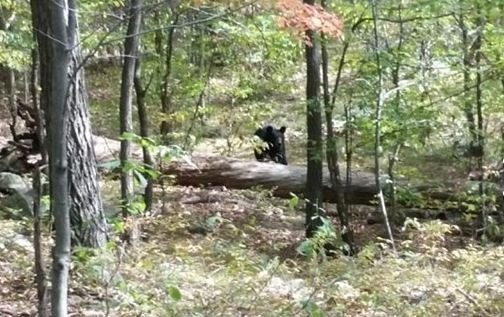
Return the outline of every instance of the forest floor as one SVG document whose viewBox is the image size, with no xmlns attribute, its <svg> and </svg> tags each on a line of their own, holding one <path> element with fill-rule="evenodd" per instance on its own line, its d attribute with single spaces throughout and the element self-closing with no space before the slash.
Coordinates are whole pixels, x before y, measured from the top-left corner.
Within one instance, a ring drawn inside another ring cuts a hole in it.
<svg viewBox="0 0 504 317">
<path fill-rule="evenodd" d="M 367 225 L 366 218 L 372 207 L 354 207 L 354 229 L 361 251 L 355 258 L 338 255 L 334 258 L 317 257 L 311 260 L 296 252 L 304 234 L 302 210 L 274 197 L 265 191 L 190 188 L 174 186 L 157 193 L 159 199 L 152 213 L 136 220 L 141 233 L 138 243 L 133 247 L 122 247 L 113 232 L 109 245 L 99 252 L 75 247 L 71 265 L 70 306 L 71 316 L 502 316 L 504 312 L 504 246 L 482 247 L 457 234 L 457 230 L 438 221 L 413 224 L 404 230 L 395 230 L 398 252 L 394 253 L 383 238 L 384 229 L 381 224 Z M 31 225 L 29 221 L 1 220 L 0 228 L 0 316 L 35 316 L 37 298 L 33 273 L 33 251 L 31 243 Z M 113 206 L 117 196 L 118 182 L 107 180 L 102 186 L 108 206 Z M 48 233 L 44 243 L 47 260 L 51 241 Z M 112 228 L 117 225 L 111 217 Z"/>
</svg>

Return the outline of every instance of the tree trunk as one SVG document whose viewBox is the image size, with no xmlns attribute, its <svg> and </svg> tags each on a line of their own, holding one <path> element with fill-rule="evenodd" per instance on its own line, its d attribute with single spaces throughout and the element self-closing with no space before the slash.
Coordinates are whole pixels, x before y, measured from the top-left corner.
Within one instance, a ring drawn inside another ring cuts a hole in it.
<svg viewBox="0 0 504 317">
<path fill-rule="evenodd" d="M 42 92 L 48 96 L 47 125 L 49 140 L 49 158 L 51 210 L 53 214 L 56 234 L 53 255 L 53 265 L 51 307 L 53 316 L 67 316 L 68 305 L 67 303 L 69 272 L 71 239 L 68 183 L 69 179 L 69 168 L 67 162 L 67 120 L 66 116 L 68 112 L 67 91 L 69 83 L 67 70 L 70 58 L 68 48 L 71 42 L 75 28 L 70 19 L 66 19 L 68 12 L 67 0 L 55 0 L 46 4 L 50 20 L 50 39 L 45 39 L 51 47 L 50 66 L 51 80 L 49 84 L 51 89 Z"/>
<path fill-rule="evenodd" d="M 320 66 L 317 52 L 318 46 L 313 31 L 307 29 L 306 34 L 307 38 L 311 43 L 311 45 L 305 45 L 306 72 L 307 76 L 306 91 L 307 113 L 307 175 L 305 192 L 306 206 L 306 236 L 311 238 L 322 224 L 321 214 L 321 210 L 320 206 L 323 200 L 322 181 L 322 159 L 323 155 L 322 140 L 322 125 L 320 100 Z M 303 2 L 309 5 L 314 5 L 315 0 L 304 0 Z"/>
<path fill-rule="evenodd" d="M 174 184 L 184 186 L 224 186 L 235 189 L 247 189 L 258 187 L 272 189 L 275 196 L 285 198 L 291 198 L 290 193 L 303 195 L 306 184 L 306 179 L 307 170 L 305 165 L 284 165 L 246 160 L 220 156 L 211 156 L 201 157 L 197 156 L 174 161 L 161 167 L 161 172 L 165 174 L 174 175 Z M 365 204 L 376 205 L 376 185 L 374 173 L 358 171 L 348 171 L 342 168 L 341 172 L 343 188 L 348 204 Z M 422 204 L 428 203 L 430 199 L 454 202 L 464 200 L 459 194 L 469 186 L 465 179 L 456 179 L 442 184 L 423 184 L 409 188 L 414 192 L 420 193 L 426 200 L 419 199 Z M 99 162 L 106 162 L 115 159 L 120 150 L 120 141 L 94 136 L 94 142 Z M 322 190 L 325 202 L 336 203 L 336 193 L 332 186 L 329 173 L 324 169 Z M 135 160 L 142 160 L 142 149 L 134 144 L 132 155 Z M 500 189 L 496 187 L 497 205 L 504 205 Z M 408 186 L 408 181 L 397 180 L 399 186 Z M 464 210 L 463 206 L 453 206 L 454 210 Z M 346 181 L 349 175 L 352 180 L 351 184 Z M 382 176 L 381 182 L 386 181 L 386 176 Z M 187 163 L 189 160 L 192 164 Z"/>
<path fill-rule="evenodd" d="M 344 242 L 348 244 L 351 255 L 355 253 L 353 239 L 353 233 L 350 226 L 349 211 L 345 199 L 339 166 L 337 144 L 337 138 L 334 134 L 333 119 L 333 105 L 331 102 L 331 97 L 329 91 L 329 59 L 325 34 L 322 34 L 321 53 L 322 51 L 322 74 L 324 107 L 327 131 L 326 146 L 326 156 L 332 187 L 335 191 L 336 195 L 336 203 L 337 213 L 342 226 L 341 235 Z M 333 92 L 335 95 L 339 87 L 340 78 L 346 53 L 345 49 L 341 57 L 335 86 Z M 322 6 L 326 9 L 326 2 L 322 0 Z"/>
<path fill-rule="evenodd" d="M 103 211 L 101 198 L 99 189 L 96 162 L 92 138 L 83 69 L 81 64 L 82 60 L 79 44 L 77 17 L 75 13 L 75 0 L 68 0 L 68 16 L 69 22 L 75 29 L 68 41 L 68 47 L 73 48 L 70 52 L 67 74 L 70 81 L 70 86 L 65 92 L 68 105 L 67 109 L 68 113 L 66 126 L 68 130 L 67 150 L 71 201 L 71 222 L 73 233 L 73 243 L 91 247 L 102 247 L 107 241 L 106 220 Z M 49 24 L 53 19 L 45 12 L 45 4 L 37 0 L 32 0 L 32 12 L 39 12 L 31 15 L 35 26 L 40 62 L 40 80 L 42 91 L 42 95 L 40 99 L 41 108 L 46 112 L 47 130 L 50 126 L 48 113 L 50 101 L 45 91 L 51 91 L 53 85 L 51 77 L 50 63 L 53 59 L 50 44 L 45 34 L 51 34 Z M 60 134 L 63 126 L 58 126 Z"/>
<path fill-rule="evenodd" d="M 8 81 L 9 108 L 11 115 L 11 123 L 9 124 L 11 133 L 14 141 L 17 141 L 17 134 L 16 130 L 17 122 L 17 118 L 16 95 L 16 78 L 14 70 L 11 68 L 9 68 Z"/>
<path fill-rule="evenodd" d="M 44 120 L 42 110 L 40 106 L 39 91 L 39 57 L 37 48 L 33 48 L 31 51 L 31 62 L 32 60 L 30 79 L 30 91 L 32 103 L 32 108 L 34 109 L 36 124 L 36 132 L 41 155 L 41 165 L 47 164 L 48 161 L 47 156 L 47 148 L 45 143 Z"/>
<path fill-rule="evenodd" d="M 172 65 L 174 42 L 174 36 L 176 28 L 172 26 L 177 25 L 179 17 L 179 13 L 174 12 L 171 24 L 172 27 L 168 30 L 167 45 L 165 56 L 164 73 L 160 85 L 160 93 L 161 109 L 164 116 L 161 125 L 160 129 L 160 133 L 162 137 L 165 144 L 170 144 L 170 138 L 169 134 L 171 133 L 173 128 L 173 124 L 169 121 L 168 117 L 173 110 L 171 104 L 172 94 L 172 90 L 170 86 L 171 77 L 172 71 Z M 162 52 L 160 50 L 159 54 L 162 56 Z"/>
<path fill-rule="evenodd" d="M 483 31 L 484 25 L 483 14 L 480 7 L 477 5 L 477 13 L 476 24 L 477 32 L 476 39 L 474 44 L 476 69 L 476 97 L 475 99 L 476 103 L 477 125 L 477 148 L 479 149 L 477 157 L 477 166 L 479 174 L 481 175 L 479 181 L 479 192 L 481 199 L 481 212 L 478 218 L 479 226 L 477 227 L 484 229 L 483 234 L 483 241 L 487 238 L 486 230 L 487 226 L 487 208 L 484 196 L 484 190 L 483 177 L 484 173 L 483 169 L 484 147 L 485 142 L 483 127 L 483 104 L 482 87 L 481 64 L 482 55 L 481 51 L 483 39 Z"/>
<path fill-rule="evenodd" d="M 133 133 L 132 112 L 132 103 L 133 97 L 132 90 L 134 82 L 135 62 L 137 57 L 139 36 L 138 35 L 141 23 L 141 14 L 142 0 L 131 0 L 129 10 L 129 20 L 126 39 L 125 40 L 125 55 L 123 65 L 121 81 L 120 110 L 120 134 Z M 123 204 L 122 213 L 124 219 L 128 219 L 129 209 L 133 200 L 133 186 L 132 171 L 126 168 L 131 155 L 131 141 L 125 137 L 121 142 L 120 161 L 121 159 L 121 196 Z M 125 233 L 126 240 L 131 242 L 129 233 Z"/>
<path fill-rule="evenodd" d="M 399 157 L 403 144 L 406 140 L 402 134 L 397 137 L 395 146 L 388 156 L 388 173 L 390 181 L 388 185 L 390 189 L 389 192 L 388 190 L 391 203 L 390 207 L 392 222 L 399 223 L 404 220 L 404 217 L 396 207 L 397 203 L 397 189 L 395 173 L 395 168 L 396 164 L 399 160 Z M 399 20 L 401 21 L 399 24 L 399 35 L 397 47 L 396 49 L 397 53 L 395 65 L 392 72 L 392 80 L 394 88 L 397 89 L 394 102 L 393 102 L 396 118 L 400 118 L 402 114 L 400 110 L 401 100 L 401 90 L 399 87 L 402 61 L 403 51 L 402 53 L 405 29 L 402 19 L 402 3 L 400 3 L 397 11 Z"/>
<path fill-rule="evenodd" d="M 41 225 L 42 221 L 41 209 L 40 211 L 42 192 L 41 187 L 41 167 L 37 166 L 34 170 L 32 176 L 32 180 L 34 196 L 33 201 L 33 228 L 35 261 L 35 279 L 37 287 L 37 297 L 38 301 L 37 310 L 39 317 L 47 317 L 47 285 L 45 267 L 45 262 L 43 257 Z"/>
<path fill-rule="evenodd" d="M 386 227 L 392 247 L 395 253 L 395 245 L 386 209 L 384 195 L 382 190 L 380 162 L 381 150 L 382 147 L 381 142 L 381 117 L 384 104 L 383 89 L 383 72 L 381 64 L 379 40 L 377 21 L 377 0 L 372 1 L 374 46 L 373 48 L 376 61 L 376 66 L 378 74 L 375 115 L 375 142 L 374 146 L 375 172 L 375 181 L 380 205 L 384 218 Z"/>
<path fill-rule="evenodd" d="M 70 10 L 69 9 L 70 18 L 74 20 L 76 30 L 75 35 L 70 44 L 74 48 L 71 52 L 71 57 L 69 71 L 71 82 L 69 93 L 69 120 L 68 131 L 69 135 L 67 155 L 69 159 L 70 177 L 71 212 L 71 220 L 76 242 L 88 247 L 103 247 L 107 241 L 107 227 L 98 181 L 97 169 L 94 148 L 92 144 L 92 137 L 87 92 L 80 48 L 78 45 L 79 39 L 77 16 L 75 14 L 75 0 L 69 0 Z"/>
<path fill-rule="evenodd" d="M 140 129 L 140 135 L 143 139 L 149 137 L 149 123 L 147 115 L 147 111 L 146 107 L 145 100 L 146 93 L 149 88 L 151 82 L 147 83 L 147 85 L 144 89 L 141 79 L 141 64 L 140 59 L 137 59 L 135 65 L 134 85 L 137 99 L 137 104 L 139 121 Z M 153 181 L 152 177 L 147 176 L 147 185 L 144 192 L 145 210 L 150 211 L 152 207 L 153 201 Z M 154 160 L 147 146 L 142 146 L 143 157 L 143 161 L 146 166 L 153 168 L 154 166 Z"/>
<path fill-rule="evenodd" d="M 470 74 L 471 64 L 470 45 L 467 26 L 465 23 L 464 16 L 462 13 L 459 17 L 459 25 L 461 32 L 461 41 L 463 57 L 463 81 L 464 99 L 463 103 L 464 107 L 463 112 L 464 110 L 466 116 L 470 138 L 470 142 L 467 149 L 469 160 L 468 170 L 471 171 L 473 168 L 473 159 L 476 155 L 478 151 L 477 149 L 478 139 L 476 128 L 476 124 L 474 116 L 473 101 L 472 97 L 470 94 L 471 79 Z"/>
<path fill-rule="evenodd" d="M 0 82 L 3 81 L 6 89 L 5 93 L 7 94 L 8 98 L 8 107 L 11 117 L 11 121 L 9 124 L 10 131 L 14 141 L 17 141 L 16 126 L 17 113 L 16 104 L 16 77 L 15 70 L 11 67 L 4 65 L 0 64 Z M 0 5 L 0 31 L 11 31 L 11 22 L 7 21 L 10 19 L 4 19 L 2 8 Z"/>
<path fill-rule="evenodd" d="M 29 104 L 30 100 L 30 88 L 29 77 L 29 73 L 28 71 L 24 71 L 23 74 L 23 101 L 25 104 Z"/>
</svg>

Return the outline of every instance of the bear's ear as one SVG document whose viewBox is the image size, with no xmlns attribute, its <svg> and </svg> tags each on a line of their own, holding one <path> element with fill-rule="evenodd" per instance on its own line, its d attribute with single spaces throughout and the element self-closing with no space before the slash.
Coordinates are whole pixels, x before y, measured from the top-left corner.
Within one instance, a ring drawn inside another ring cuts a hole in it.
<svg viewBox="0 0 504 317">
<path fill-rule="evenodd" d="M 267 133 L 272 133 L 273 131 L 273 127 L 271 126 L 267 126 L 266 129 Z"/>
<path fill-rule="evenodd" d="M 283 126 L 278 130 L 282 133 L 285 133 L 286 129 L 286 128 L 287 127 Z"/>
</svg>

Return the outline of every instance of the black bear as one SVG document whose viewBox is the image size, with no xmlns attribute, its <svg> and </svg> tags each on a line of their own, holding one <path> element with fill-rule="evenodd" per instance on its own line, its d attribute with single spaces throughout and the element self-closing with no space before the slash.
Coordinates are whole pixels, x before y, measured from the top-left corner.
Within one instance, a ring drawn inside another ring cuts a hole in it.
<svg viewBox="0 0 504 317">
<path fill-rule="evenodd" d="M 256 130 L 255 135 L 259 137 L 263 141 L 267 143 L 267 147 L 262 149 L 260 148 L 254 148 L 255 157 L 259 161 L 264 161 L 268 157 L 274 162 L 282 164 L 287 165 L 286 153 L 285 148 L 285 142 L 284 134 L 287 128 L 283 126 L 279 129 L 276 129 L 272 126 L 268 125 L 268 126 L 263 127 Z"/>
</svg>

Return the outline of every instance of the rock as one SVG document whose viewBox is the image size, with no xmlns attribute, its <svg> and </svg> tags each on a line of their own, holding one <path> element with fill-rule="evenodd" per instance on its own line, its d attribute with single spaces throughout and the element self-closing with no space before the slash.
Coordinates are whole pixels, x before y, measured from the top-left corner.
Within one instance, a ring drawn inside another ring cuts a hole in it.
<svg viewBox="0 0 504 317">
<path fill-rule="evenodd" d="M 5 234 L 1 235 L 5 249 L 9 250 L 14 249 L 20 251 L 29 253 L 33 252 L 33 245 L 31 241 L 25 236 L 18 233 L 12 232 L 13 233 Z"/>
<path fill-rule="evenodd" d="M 295 301 L 301 301 L 307 299 L 313 291 L 313 288 L 307 287 L 305 281 L 301 279 L 284 280 L 284 279 L 277 277 L 272 277 L 264 290 L 274 296 L 283 297 L 292 297 Z"/>
<path fill-rule="evenodd" d="M 338 293 L 337 297 L 345 300 L 348 301 L 358 298 L 360 295 L 360 291 L 349 284 L 347 280 L 341 280 L 343 281 L 338 281 L 334 283 L 334 287 L 336 288 Z"/>
<path fill-rule="evenodd" d="M 0 201 L 0 208 L 4 209 L 4 211 L 8 211 L 11 216 L 15 216 L 16 213 L 11 210 L 21 210 L 22 214 L 21 217 L 32 216 L 33 198 L 33 193 L 32 188 L 28 185 L 26 183 L 22 177 L 16 174 L 5 172 L 0 173 L 0 191 L 8 194 L 9 195 Z"/>
</svg>

